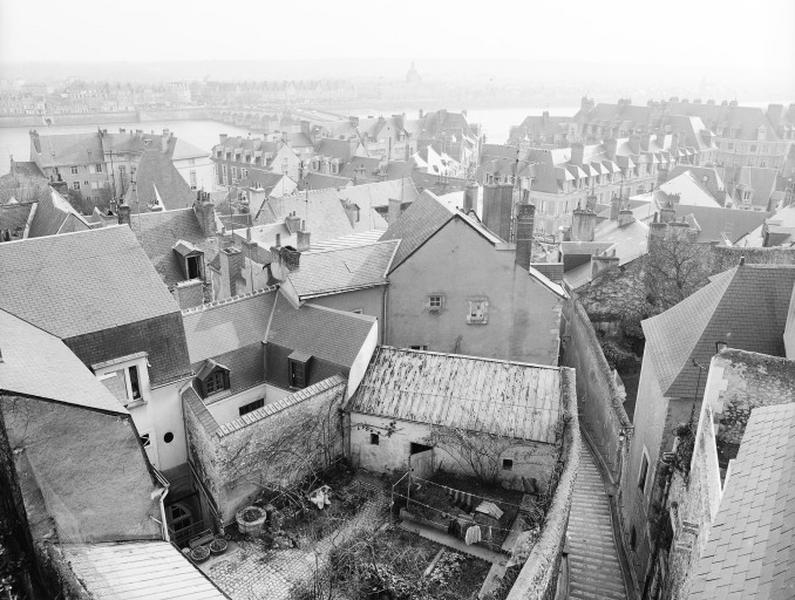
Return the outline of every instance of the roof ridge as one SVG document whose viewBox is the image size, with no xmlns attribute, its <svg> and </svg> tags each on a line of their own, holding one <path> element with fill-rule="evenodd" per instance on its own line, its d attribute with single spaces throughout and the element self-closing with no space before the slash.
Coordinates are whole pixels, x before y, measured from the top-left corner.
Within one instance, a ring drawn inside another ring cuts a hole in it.
<svg viewBox="0 0 795 600">
<path fill-rule="evenodd" d="M 383 350 L 412 354 L 426 354 L 442 356 L 453 358 L 514 365 L 519 366 L 535 367 L 549 370 L 560 371 L 561 366 L 539 364 L 505 359 L 501 359 L 462 354 L 450 352 L 432 351 L 398 347 L 386 345 L 378 345 L 375 353 L 379 353 Z"/>
<path fill-rule="evenodd" d="M 91 228 L 84 230 L 74 231 L 42 236 L 8 240 L 2 244 L 5 245 L 15 244 L 27 242 L 35 243 L 37 241 L 41 241 L 42 243 L 46 240 L 51 240 L 63 238 L 66 236 L 97 233 L 98 232 L 114 230 L 123 227 L 129 227 L 119 224 L 114 224 L 103 227 L 95 228 Z M 130 230 L 133 235 L 135 234 Z"/>
<path fill-rule="evenodd" d="M 329 248 L 320 250 L 310 250 L 301 254 L 309 255 L 322 254 L 334 252 L 350 251 L 373 246 L 390 244 L 393 243 L 399 243 L 399 239 L 382 240 L 378 240 L 356 245 L 333 248 Z M 319 242 L 322 243 L 329 243 L 334 240 L 329 240 L 329 242 Z"/>
<path fill-rule="evenodd" d="M 377 317 L 338 309 L 336 309 L 320 305 L 311 302 L 307 302 L 301 306 L 303 307 L 318 309 L 342 315 L 364 321 L 373 322 L 377 322 Z"/>
<path fill-rule="evenodd" d="M 212 302 L 193 307 L 186 308 L 181 310 L 181 314 L 185 316 L 217 308 L 248 299 L 278 290 L 279 285 L 273 285 L 262 289 L 233 296 L 221 300 L 217 300 Z"/>
</svg>

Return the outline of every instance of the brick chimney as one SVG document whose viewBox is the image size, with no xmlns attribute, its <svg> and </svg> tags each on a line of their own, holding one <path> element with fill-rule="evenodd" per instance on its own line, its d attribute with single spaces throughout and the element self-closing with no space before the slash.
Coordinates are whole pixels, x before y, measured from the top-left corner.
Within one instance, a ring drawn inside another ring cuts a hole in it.
<svg viewBox="0 0 795 600">
<path fill-rule="evenodd" d="M 310 232 L 306 230 L 305 224 L 306 223 L 302 222 L 301 229 L 297 233 L 297 250 L 300 252 L 307 252 L 310 248 Z"/>
<path fill-rule="evenodd" d="M 613 195 L 611 199 L 609 219 L 612 221 L 618 220 L 621 209 L 622 200 L 619 196 Z"/>
<path fill-rule="evenodd" d="M 648 240 L 650 249 L 652 240 L 660 240 L 664 239 L 667 229 L 667 224 L 660 221 L 658 213 L 654 213 L 653 222 L 649 224 Z"/>
<path fill-rule="evenodd" d="M 397 221 L 400 216 L 402 212 L 402 203 L 400 199 L 396 199 L 390 198 L 388 208 L 387 222 L 391 224 Z"/>
<path fill-rule="evenodd" d="M 219 299 L 225 299 L 237 295 L 237 282 L 240 278 L 244 264 L 244 257 L 242 252 L 237 248 L 231 246 L 220 251 L 219 255 L 221 271 L 219 297 Z"/>
<path fill-rule="evenodd" d="M 521 204 L 517 206 L 516 223 L 516 247 L 515 262 L 524 270 L 528 270 L 531 260 L 534 226 L 535 206 L 531 204 Z"/>
<path fill-rule="evenodd" d="M 193 207 L 196 216 L 203 233 L 205 237 L 212 237 L 216 235 L 217 231 L 214 204 L 210 199 L 210 194 L 201 190 L 197 192 L 197 197 Z"/>
<path fill-rule="evenodd" d="M 298 232 L 300 228 L 301 220 L 296 214 L 294 210 L 292 213 L 285 217 L 285 225 L 290 235 L 291 234 Z"/>
<path fill-rule="evenodd" d="M 468 214 L 471 211 L 476 211 L 477 209 L 478 186 L 476 182 L 468 182 L 464 190 L 463 207 L 464 212 Z"/>
<path fill-rule="evenodd" d="M 579 207 L 573 211 L 572 218 L 572 223 L 570 231 L 570 235 L 571 241 L 593 241 L 594 239 L 597 216 L 595 212 Z"/>
<path fill-rule="evenodd" d="M 204 295 L 204 283 L 202 280 L 194 279 L 193 280 L 183 281 L 176 284 L 173 293 L 181 309 L 185 309 L 199 306 L 203 303 Z"/>
<path fill-rule="evenodd" d="M 487 228 L 505 241 L 510 241 L 511 216 L 513 201 L 513 186 L 504 184 L 496 185 L 491 184 L 484 186 L 483 197 L 483 222 Z"/>
<path fill-rule="evenodd" d="M 619 212 L 618 219 L 618 223 L 619 227 L 625 227 L 635 222 L 635 218 L 632 211 L 628 209 L 624 209 Z"/>
<path fill-rule="evenodd" d="M 117 210 L 118 224 L 125 224 L 129 226 L 131 225 L 131 208 L 128 204 L 123 204 L 118 206 Z"/>
</svg>

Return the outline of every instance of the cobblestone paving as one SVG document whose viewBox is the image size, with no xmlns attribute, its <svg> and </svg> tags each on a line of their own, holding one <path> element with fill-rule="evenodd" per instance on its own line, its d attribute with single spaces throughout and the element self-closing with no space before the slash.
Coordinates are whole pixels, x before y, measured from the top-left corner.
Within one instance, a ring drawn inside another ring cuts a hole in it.
<svg viewBox="0 0 795 600">
<path fill-rule="evenodd" d="M 316 570 L 324 567 L 331 551 L 335 546 L 348 540 L 361 530 L 373 531 L 379 527 L 384 520 L 387 496 L 383 488 L 366 484 L 374 490 L 374 496 L 364 504 L 362 508 L 345 526 L 321 540 L 311 549 L 265 550 L 257 541 L 241 541 L 233 551 L 200 567 L 208 577 L 234 600 L 288 600 L 292 588 L 297 584 L 310 580 Z"/>
</svg>

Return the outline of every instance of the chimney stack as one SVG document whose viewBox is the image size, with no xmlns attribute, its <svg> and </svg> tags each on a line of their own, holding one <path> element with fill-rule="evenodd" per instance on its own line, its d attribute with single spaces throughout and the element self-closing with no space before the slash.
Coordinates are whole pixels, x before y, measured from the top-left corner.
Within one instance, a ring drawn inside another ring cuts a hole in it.
<svg viewBox="0 0 795 600">
<path fill-rule="evenodd" d="M 285 225 L 288 232 L 290 234 L 296 233 L 300 228 L 301 219 L 296 215 L 295 211 L 294 211 L 285 218 Z"/>
<path fill-rule="evenodd" d="M 478 186 L 476 182 L 467 182 L 464 192 L 463 207 L 463 211 L 468 214 L 472 211 L 476 211 L 477 207 Z"/>
<path fill-rule="evenodd" d="M 390 225 L 396 222 L 400 216 L 402 212 L 402 203 L 400 199 L 396 199 L 390 198 L 389 201 L 388 210 L 387 221 Z"/>
<path fill-rule="evenodd" d="M 589 242 L 594 240 L 597 216 L 595 212 L 587 209 L 583 210 L 579 205 L 578 208 L 573 211 L 570 235 L 572 241 L 585 241 Z"/>
<path fill-rule="evenodd" d="M 237 282 L 241 275 L 244 262 L 244 258 L 242 252 L 237 248 L 231 246 L 220 251 L 219 256 L 220 260 L 221 274 L 219 295 L 219 299 L 225 299 L 237 295 Z"/>
<path fill-rule="evenodd" d="M 531 204 L 521 204 L 517 206 L 516 223 L 516 248 L 515 261 L 523 270 L 528 271 L 531 261 L 534 226 L 535 206 Z"/>
<path fill-rule="evenodd" d="M 619 219 L 619 215 L 621 211 L 622 198 L 618 197 L 620 196 L 613 195 L 611 199 L 609 219 L 612 221 L 615 221 Z"/>
<path fill-rule="evenodd" d="M 306 231 L 302 229 L 297 232 L 297 250 L 300 252 L 307 252 L 310 248 L 310 232 Z"/>
<path fill-rule="evenodd" d="M 201 190 L 197 192 L 197 198 L 193 207 L 200 226 L 205 237 L 212 237 L 216 235 L 217 231 L 214 204 L 210 199 L 210 194 Z"/>
<path fill-rule="evenodd" d="M 627 208 L 620 211 L 618 217 L 618 223 L 619 227 L 625 227 L 633 223 L 635 219 L 633 212 Z"/>
<path fill-rule="evenodd" d="M 506 241 L 510 241 L 511 217 L 513 202 L 513 186 L 502 184 L 498 185 L 491 184 L 484 186 L 483 197 L 483 223 L 488 229 L 501 238 Z"/>
<path fill-rule="evenodd" d="M 202 305 L 204 298 L 204 283 L 202 280 L 195 279 L 191 280 L 178 282 L 175 287 L 173 293 L 181 309 L 186 309 Z"/>
<path fill-rule="evenodd" d="M 131 225 L 131 208 L 128 204 L 123 204 L 118 206 L 117 213 L 118 220 L 118 224 L 125 224 L 129 226 Z"/>
</svg>

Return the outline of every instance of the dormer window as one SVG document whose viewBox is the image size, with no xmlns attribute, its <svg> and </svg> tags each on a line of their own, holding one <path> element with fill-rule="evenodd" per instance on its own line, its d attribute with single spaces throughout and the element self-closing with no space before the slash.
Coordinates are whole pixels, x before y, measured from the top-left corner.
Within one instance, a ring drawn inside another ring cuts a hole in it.
<svg viewBox="0 0 795 600">
<path fill-rule="evenodd" d="M 197 374 L 197 378 L 201 394 L 205 399 L 230 389 L 230 370 L 225 366 L 208 358 Z"/>
<path fill-rule="evenodd" d="M 186 280 L 195 279 L 204 279 L 205 275 L 204 270 L 204 254 L 201 249 L 184 240 L 178 240 L 173 249 L 180 261 L 183 274 Z"/>
</svg>

